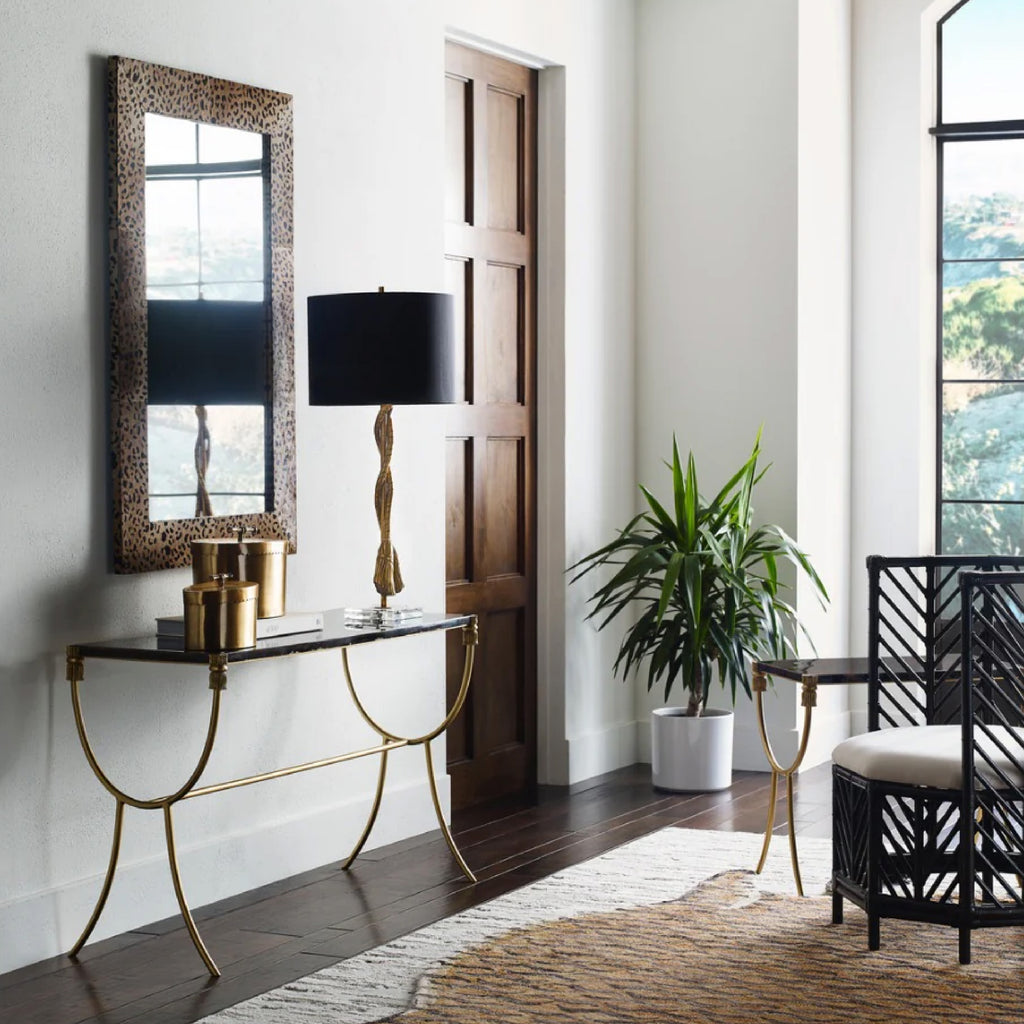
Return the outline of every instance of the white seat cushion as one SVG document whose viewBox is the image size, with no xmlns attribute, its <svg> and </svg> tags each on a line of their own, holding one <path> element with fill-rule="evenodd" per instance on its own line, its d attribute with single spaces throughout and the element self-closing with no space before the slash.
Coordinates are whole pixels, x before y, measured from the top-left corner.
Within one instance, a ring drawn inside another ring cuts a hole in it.
<svg viewBox="0 0 1024 1024">
<path fill-rule="evenodd" d="M 944 726 L 917 726 L 883 729 L 852 737 L 839 744 L 833 751 L 832 762 L 867 779 L 944 789 L 959 789 L 962 785 L 961 728 L 957 725 Z M 976 756 L 977 767 L 982 777 L 997 789 L 1005 786 L 989 760 L 1017 787 L 1024 786 L 1024 729 L 997 727 L 991 729 L 993 736 L 1014 755 L 1012 760 L 1001 751 L 993 740 L 976 728 L 975 733 L 976 744 L 985 756 Z"/>
</svg>

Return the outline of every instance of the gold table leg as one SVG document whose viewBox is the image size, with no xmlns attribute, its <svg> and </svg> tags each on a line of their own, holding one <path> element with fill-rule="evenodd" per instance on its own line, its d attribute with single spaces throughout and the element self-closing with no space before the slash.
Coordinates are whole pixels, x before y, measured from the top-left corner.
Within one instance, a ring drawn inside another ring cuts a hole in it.
<svg viewBox="0 0 1024 1024">
<path fill-rule="evenodd" d="M 172 815 L 172 805 L 168 803 L 163 806 L 166 842 L 173 887 L 183 920 L 195 947 L 211 975 L 218 978 L 221 972 L 209 953 L 199 933 L 183 890 L 177 858 Z"/>
<path fill-rule="evenodd" d="M 376 821 L 381 804 L 387 769 L 389 751 L 385 750 L 381 754 L 381 758 L 376 791 L 370 812 L 361 835 L 341 869 L 347 871 L 360 853 L 368 838 Z"/>
<path fill-rule="evenodd" d="M 105 877 L 101 891 L 89 920 L 80 936 L 68 953 L 69 958 L 75 959 L 89 938 L 104 908 L 111 889 L 118 862 L 121 840 L 125 803 L 118 799 L 116 806 L 111 852 Z"/>
<path fill-rule="evenodd" d="M 467 697 L 479 636 L 477 619 L 474 615 L 471 622 L 463 627 L 463 643 L 465 650 L 463 673 L 459 691 L 454 702 L 442 722 L 428 733 L 412 737 L 401 737 L 384 728 L 369 713 L 360 699 L 351 675 L 347 648 L 342 648 L 342 663 L 347 686 L 354 704 L 362 718 L 381 738 L 382 742 L 396 742 L 411 746 L 424 746 L 428 782 L 436 816 L 444 838 L 453 856 L 466 878 L 471 882 L 477 882 L 476 878 L 459 851 L 442 811 L 436 787 L 430 743 L 448 728 L 461 711 Z M 368 839 L 376 820 L 382 797 L 387 764 L 387 751 L 382 756 L 376 794 L 361 836 L 343 866 L 344 871 L 349 869 Z"/>
<path fill-rule="evenodd" d="M 804 712 L 800 743 L 794 759 L 788 767 L 780 766 L 768 736 L 764 715 L 763 695 L 767 687 L 767 678 L 765 673 L 756 670 L 753 675 L 753 686 L 759 731 L 764 751 L 771 768 L 770 796 L 763 845 L 755 873 L 760 874 L 765 865 L 773 832 L 779 777 L 785 777 L 786 789 L 790 856 L 797 891 L 800 896 L 804 895 L 798 860 L 794 815 L 793 774 L 799 769 L 807 749 L 813 709 L 816 705 L 816 679 L 805 676 L 802 681 L 801 702 Z"/>
</svg>

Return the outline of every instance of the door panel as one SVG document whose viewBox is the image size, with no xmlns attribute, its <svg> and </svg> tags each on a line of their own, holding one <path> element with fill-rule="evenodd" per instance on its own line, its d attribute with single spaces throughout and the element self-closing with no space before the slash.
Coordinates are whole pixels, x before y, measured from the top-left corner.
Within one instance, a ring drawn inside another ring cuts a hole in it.
<svg viewBox="0 0 1024 1024">
<path fill-rule="evenodd" d="M 522 178 L 525 172 L 523 148 L 524 120 L 524 97 L 499 90 L 489 86 L 487 90 L 487 127 L 488 131 L 487 162 L 488 201 L 487 222 L 489 227 L 502 230 L 522 231 L 524 222 Z"/>
<path fill-rule="evenodd" d="M 472 358 L 468 348 L 472 335 L 472 323 L 471 319 L 472 305 L 471 297 L 473 266 L 471 260 L 447 256 L 445 263 L 445 289 L 455 297 L 455 384 L 454 403 L 472 402 Z"/>
<path fill-rule="evenodd" d="M 522 404 L 525 373 L 523 364 L 525 327 L 522 316 L 524 276 L 522 267 L 488 262 L 486 266 L 484 303 L 481 312 L 486 341 L 483 352 L 484 372 L 484 400 L 489 404 Z"/>
<path fill-rule="evenodd" d="M 486 518 L 485 527 L 486 547 L 484 561 L 486 580 L 502 576 L 525 576 L 522 523 L 524 507 L 522 452 L 524 442 L 519 438 L 492 438 L 487 439 L 487 458 L 484 503 Z"/>
<path fill-rule="evenodd" d="M 446 521 L 446 581 L 450 584 L 461 584 L 469 581 L 472 558 L 472 440 L 468 438 L 448 437 L 446 445 L 446 486 L 447 498 Z"/>
<path fill-rule="evenodd" d="M 472 183 L 466 176 L 467 161 L 471 156 L 471 118 L 466 115 L 471 113 L 472 86 L 470 82 L 458 77 L 447 76 L 445 81 L 446 119 L 446 169 L 445 220 L 453 222 L 468 222 L 472 204 Z"/>
<path fill-rule="evenodd" d="M 449 43 L 446 61 L 446 282 L 456 299 L 461 400 L 449 409 L 447 431 L 447 609 L 476 613 L 480 619 L 480 642 L 469 702 L 448 736 L 448 760 L 454 808 L 530 789 L 536 784 L 535 345 L 536 74 L 529 69 Z M 449 649 L 449 698 L 457 691 L 462 651 Z"/>
</svg>

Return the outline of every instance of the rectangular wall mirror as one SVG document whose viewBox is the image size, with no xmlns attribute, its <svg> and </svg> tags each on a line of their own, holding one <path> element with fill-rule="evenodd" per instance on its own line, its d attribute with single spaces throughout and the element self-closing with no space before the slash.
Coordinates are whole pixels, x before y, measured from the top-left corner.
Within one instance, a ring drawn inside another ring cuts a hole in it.
<svg viewBox="0 0 1024 1024">
<path fill-rule="evenodd" d="M 114 570 L 122 574 L 189 565 L 191 539 L 229 535 L 247 526 L 263 537 L 284 538 L 295 551 L 295 476 L 292 241 L 292 137 L 291 96 L 127 58 L 109 58 L 111 374 L 110 378 Z"/>
</svg>

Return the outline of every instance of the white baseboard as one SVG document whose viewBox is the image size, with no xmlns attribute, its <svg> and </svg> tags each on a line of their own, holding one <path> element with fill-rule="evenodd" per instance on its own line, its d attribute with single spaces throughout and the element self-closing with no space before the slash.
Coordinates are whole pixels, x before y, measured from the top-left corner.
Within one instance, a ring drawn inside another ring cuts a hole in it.
<svg viewBox="0 0 1024 1024">
<path fill-rule="evenodd" d="M 636 723 L 632 720 L 617 723 L 604 729 L 573 736 L 569 740 L 569 783 L 578 782 L 635 763 L 638 757 Z"/>
<path fill-rule="evenodd" d="M 867 708 L 851 710 L 850 715 L 851 719 L 850 724 L 850 735 L 859 735 L 868 731 L 868 717 Z"/>
<path fill-rule="evenodd" d="M 254 829 L 183 845 L 184 831 L 179 826 L 178 855 L 184 890 L 193 910 L 212 902 L 345 858 L 361 832 L 371 801 L 371 796 L 362 797 Z M 102 883 L 105 862 L 101 871 L 0 905 L 0 974 L 64 952 L 75 942 L 91 913 Z M 165 855 L 120 863 L 109 899 L 90 942 L 141 927 L 178 913 Z M 437 829 L 437 823 L 426 779 L 421 782 L 386 787 L 379 817 L 366 850 Z M 445 774 L 436 780 L 446 815 L 449 808 L 449 780 Z M 124 828 L 129 829 L 133 812 L 129 809 Z"/>
</svg>

